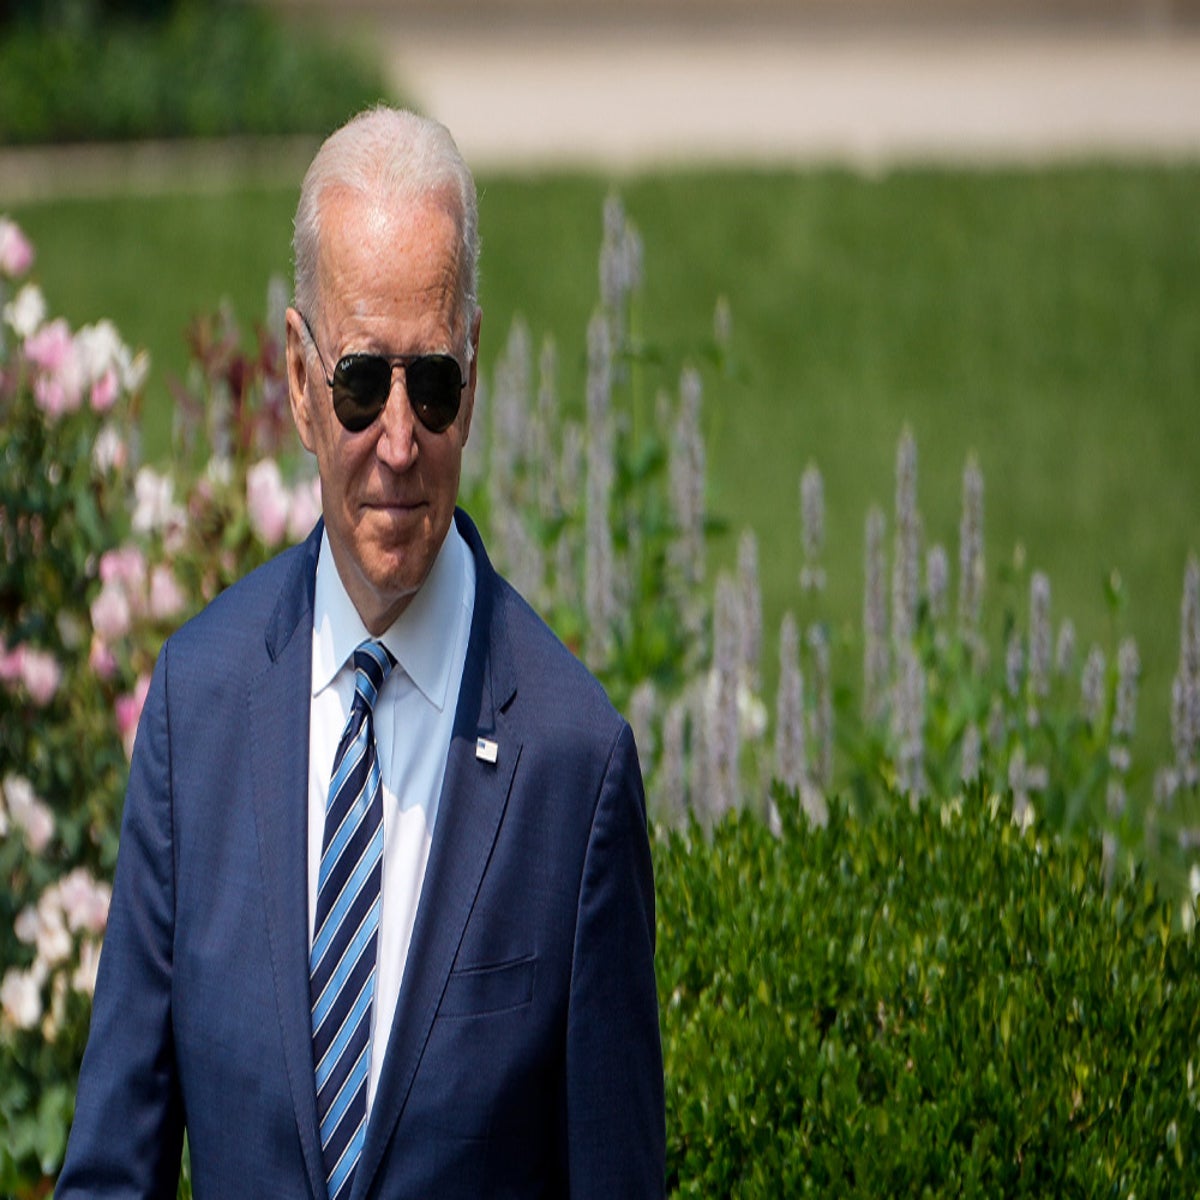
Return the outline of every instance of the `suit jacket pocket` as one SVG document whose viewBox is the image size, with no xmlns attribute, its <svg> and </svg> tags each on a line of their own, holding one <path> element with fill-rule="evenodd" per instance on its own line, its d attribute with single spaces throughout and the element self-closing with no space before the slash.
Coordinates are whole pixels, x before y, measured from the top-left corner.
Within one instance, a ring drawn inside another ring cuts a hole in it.
<svg viewBox="0 0 1200 1200">
<path fill-rule="evenodd" d="M 458 1019 L 499 1012 L 527 1004 L 532 1000 L 536 960 L 535 956 L 530 955 L 507 963 L 451 971 L 438 1013 L 439 1017 L 445 1019 Z"/>
</svg>

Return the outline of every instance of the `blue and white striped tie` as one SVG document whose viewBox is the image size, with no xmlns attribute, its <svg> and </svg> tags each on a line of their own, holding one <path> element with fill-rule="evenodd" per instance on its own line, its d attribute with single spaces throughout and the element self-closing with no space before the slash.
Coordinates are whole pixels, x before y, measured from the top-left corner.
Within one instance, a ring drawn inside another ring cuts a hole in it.
<svg viewBox="0 0 1200 1200">
<path fill-rule="evenodd" d="M 318 1115 L 330 1200 L 340 1200 L 350 1192 L 365 1133 L 372 1002 L 375 990 L 377 937 L 380 913 L 383 839 L 381 780 L 376 751 L 372 709 L 395 660 L 381 643 L 366 640 L 355 652 L 356 689 L 352 708 L 335 757 L 326 809 L 310 970 L 313 1040 Z"/>
</svg>

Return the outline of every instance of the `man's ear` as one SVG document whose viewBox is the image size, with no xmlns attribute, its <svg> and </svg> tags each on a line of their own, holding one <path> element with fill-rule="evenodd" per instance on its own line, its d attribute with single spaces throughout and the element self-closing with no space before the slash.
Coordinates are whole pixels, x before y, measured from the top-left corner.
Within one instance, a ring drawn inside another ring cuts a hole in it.
<svg viewBox="0 0 1200 1200">
<path fill-rule="evenodd" d="M 308 378 L 308 339 L 303 320 L 296 308 L 288 307 L 286 317 L 286 359 L 289 401 L 294 422 L 302 444 L 311 453 L 315 453 L 312 416 L 309 399 Z"/>
<path fill-rule="evenodd" d="M 482 310 L 476 307 L 470 338 L 471 353 L 464 399 L 461 433 L 461 444 L 466 445 L 468 438 L 473 412 L 478 375 L 479 343 L 482 315 Z"/>
</svg>

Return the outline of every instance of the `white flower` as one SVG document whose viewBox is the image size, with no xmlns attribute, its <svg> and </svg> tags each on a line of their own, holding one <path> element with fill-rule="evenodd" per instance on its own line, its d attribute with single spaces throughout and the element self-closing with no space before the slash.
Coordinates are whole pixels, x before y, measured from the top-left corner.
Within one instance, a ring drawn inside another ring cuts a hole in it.
<svg viewBox="0 0 1200 1200">
<path fill-rule="evenodd" d="M 123 466 L 127 460 L 127 448 L 118 431 L 111 425 L 105 425 L 99 433 L 93 446 L 92 463 L 98 473 L 105 474 Z"/>
<path fill-rule="evenodd" d="M 47 314 L 47 306 L 43 293 L 35 284 L 26 284 L 4 308 L 3 315 L 5 321 L 22 341 L 29 339 L 41 326 Z"/>
<path fill-rule="evenodd" d="M 94 993 L 100 958 L 101 947 L 99 943 L 90 939 L 85 939 L 80 946 L 78 966 L 72 976 L 71 984 L 74 989 L 90 997 Z"/>
<path fill-rule="evenodd" d="M 55 618 L 55 625 L 60 639 L 65 649 L 72 651 L 78 650 L 84 643 L 89 634 L 85 625 L 76 614 L 66 609 L 60 609 Z"/>
<path fill-rule="evenodd" d="M 131 357 L 126 349 L 121 369 L 121 382 L 125 390 L 130 393 L 136 393 L 140 391 L 149 373 L 151 362 L 149 351 L 141 350 Z"/>
<path fill-rule="evenodd" d="M 18 775 L 10 775 L 4 779 L 3 790 L 12 822 L 23 830 L 30 850 L 39 855 L 44 850 L 54 832 L 53 816 L 49 809 L 35 794 L 29 781 Z"/>
<path fill-rule="evenodd" d="M 73 943 L 65 922 L 61 898 L 57 887 L 50 887 L 43 892 L 37 904 L 37 927 L 36 947 L 38 958 L 49 967 L 64 962 L 71 954 Z"/>
<path fill-rule="evenodd" d="M 51 1002 L 44 1014 L 40 1028 L 43 1040 L 48 1043 L 53 1043 L 64 1026 L 67 992 L 67 981 L 64 975 L 60 973 L 54 976 L 51 985 Z"/>
<path fill-rule="evenodd" d="M 1200 864 L 1193 864 L 1190 870 L 1188 878 L 1188 894 L 1181 906 L 1181 923 L 1185 932 L 1190 935 L 1195 928 L 1196 918 L 1197 901 L 1200 896 Z M 1189 1089 L 1191 1084 L 1192 1065 L 1189 1061 Z"/>
<path fill-rule="evenodd" d="M 86 931 L 92 933 L 101 933 L 106 925 L 111 896 L 111 887 L 107 884 L 96 880 L 85 868 L 80 867 L 73 870 L 60 881 L 57 887 L 60 904 L 68 926 L 72 932 Z"/>
<path fill-rule="evenodd" d="M 122 342 L 113 323 L 106 319 L 80 329 L 75 336 L 76 353 L 86 377 L 94 382 L 111 370 L 122 372 L 129 358 L 129 352 Z"/>
<path fill-rule="evenodd" d="M 37 940 L 39 925 L 37 910 L 35 906 L 29 905 L 19 913 L 14 923 L 14 932 L 19 941 L 27 945 L 35 945 Z"/>
<path fill-rule="evenodd" d="M 14 820 L 23 826 L 23 814 L 35 800 L 35 794 L 29 781 L 22 776 L 11 774 L 4 779 L 3 786 L 4 796 Z"/>
<path fill-rule="evenodd" d="M 145 533 L 165 530 L 174 525 L 182 524 L 185 519 L 182 509 L 174 503 L 174 483 L 169 475 L 159 473 L 148 467 L 142 467 L 135 478 L 135 508 L 132 520 L 134 532 Z"/>
<path fill-rule="evenodd" d="M 209 459 L 205 469 L 205 478 L 215 486 L 220 487 L 228 486 L 232 482 L 233 474 L 233 468 L 231 460 L 227 456 L 215 455 Z"/>
<path fill-rule="evenodd" d="M 0 983 L 0 1009 L 6 1022 L 18 1029 L 30 1029 L 36 1026 L 42 1013 L 41 989 L 33 973 L 10 968 Z"/>
</svg>

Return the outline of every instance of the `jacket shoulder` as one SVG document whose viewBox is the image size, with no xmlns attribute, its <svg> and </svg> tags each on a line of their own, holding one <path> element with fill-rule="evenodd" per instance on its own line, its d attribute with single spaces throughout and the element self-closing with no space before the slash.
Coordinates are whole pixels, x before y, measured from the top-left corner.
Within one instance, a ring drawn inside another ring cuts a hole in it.
<svg viewBox="0 0 1200 1200">
<path fill-rule="evenodd" d="M 518 678 L 518 688 L 525 700 L 535 702 L 544 720 L 575 726 L 585 725 L 601 738 L 615 738 L 625 722 L 613 705 L 602 685 L 587 667 L 521 595 L 505 580 L 499 579 L 498 586 Z"/>
</svg>

